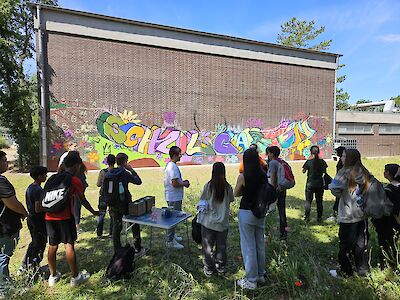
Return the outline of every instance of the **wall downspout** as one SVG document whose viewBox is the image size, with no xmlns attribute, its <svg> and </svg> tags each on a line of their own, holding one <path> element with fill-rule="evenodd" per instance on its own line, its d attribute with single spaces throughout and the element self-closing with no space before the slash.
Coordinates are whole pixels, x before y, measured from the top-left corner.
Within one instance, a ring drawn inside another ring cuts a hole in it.
<svg viewBox="0 0 400 300">
<path fill-rule="evenodd" d="M 339 65 L 339 56 L 337 56 L 336 59 L 335 79 L 334 84 L 334 96 L 333 115 L 333 125 L 332 144 L 332 154 L 335 147 L 336 133 L 336 99 L 337 81 L 337 72 Z"/>
<path fill-rule="evenodd" d="M 46 94 L 44 64 L 43 34 L 41 19 L 41 5 L 36 5 L 37 13 L 38 31 L 39 53 L 39 74 L 40 78 L 39 82 L 40 86 L 40 118 L 41 146 L 40 161 L 41 165 L 47 167 L 47 107 Z"/>
</svg>

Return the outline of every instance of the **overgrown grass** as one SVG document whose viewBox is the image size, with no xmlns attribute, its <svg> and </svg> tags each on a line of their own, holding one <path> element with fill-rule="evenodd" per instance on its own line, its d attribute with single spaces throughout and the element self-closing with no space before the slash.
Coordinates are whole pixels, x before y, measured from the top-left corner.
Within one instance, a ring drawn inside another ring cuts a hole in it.
<svg viewBox="0 0 400 300">
<path fill-rule="evenodd" d="M 255 291 L 245 292 L 235 286 L 235 279 L 242 277 L 244 273 L 241 257 L 237 219 L 239 199 L 232 204 L 228 242 L 228 273 L 225 278 L 219 277 L 206 278 L 202 272 L 201 249 L 189 239 L 190 247 L 180 251 L 166 251 L 163 241 L 163 231 L 153 230 L 153 248 L 149 255 L 136 262 L 135 272 L 130 280 L 111 283 L 104 278 L 105 269 L 113 254 L 111 239 L 97 239 L 94 231 L 96 220 L 83 208 L 82 232 L 76 245 L 79 268 L 88 270 L 92 275 L 88 283 L 72 290 L 69 286 L 70 273 L 65 261 L 65 255 L 62 245 L 58 255 L 58 269 L 65 274 L 55 288 L 49 289 L 46 283 L 38 283 L 28 290 L 19 288 L 14 298 L 22 299 L 270 299 L 400 299 L 400 277 L 389 270 L 381 271 L 376 267 L 378 258 L 378 248 L 374 231 L 371 227 L 371 262 L 372 268 L 367 278 L 334 279 L 329 276 L 328 270 L 337 267 L 338 235 L 338 225 L 326 221 L 321 225 L 316 224 L 316 211 L 314 202 L 309 225 L 303 222 L 305 177 L 301 172 L 301 162 L 293 162 L 292 166 L 295 174 L 297 185 L 288 191 L 287 210 L 289 232 L 287 246 L 279 241 L 279 218 L 276 213 L 268 217 L 266 229 L 267 241 L 267 283 Z M 204 183 L 211 177 L 211 166 L 181 168 L 183 176 L 191 181 L 191 187 L 185 191 L 184 210 L 193 213 Z M 163 206 L 163 169 L 139 169 L 138 172 L 144 182 L 142 186 L 132 186 L 131 191 L 135 199 L 147 195 L 156 195 L 156 206 Z M 15 275 L 30 240 L 26 224 L 21 232 L 21 239 L 10 265 L 11 273 Z M 379 179 L 384 181 L 383 174 L 384 163 L 399 162 L 399 157 L 378 159 L 364 159 L 365 166 Z M 15 186 L 19 199 L 24 201 L 25 190 L 30 181 L 28 174 L 10 174 L 6 175 Z M 88 173 L 89 186 L 87 196 L 93 206 L 97 205 L 98 190 L 95 184 L 97 173 Z M 334 198 L 327 191 L 324 196 L 324 218 L 330 217 Z M 228 181 L 234 186 L 236 180 L 238 166 L 227 166 Z M 144 244 L 148 243 L 149 232 L 147 228 L 142 228 Z M 329 162 L 329 174 L 335 175 L 335 162 Z M 186 226 L 179 226 L 178 231 L 181 236 L 186 237 Z M 15 281 L 20 287 L 27 283 L 21 278 Z M 302 281 L 302 286 L 296 286 L 295 281 Z"/>
</svg>

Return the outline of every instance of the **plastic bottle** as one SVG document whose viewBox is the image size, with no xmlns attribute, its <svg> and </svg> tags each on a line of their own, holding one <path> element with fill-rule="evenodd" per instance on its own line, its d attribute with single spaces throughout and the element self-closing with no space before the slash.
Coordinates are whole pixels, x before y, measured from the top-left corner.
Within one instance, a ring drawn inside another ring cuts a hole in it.
<svg viewBox="0 0 400 300">
<path fill-rule="evenodd" d="M 121 201 L 124 201 L 125 199 L 125 193 L 124 188 L 122 182 L 119 182 L 119 197 Z"/>
</svg>

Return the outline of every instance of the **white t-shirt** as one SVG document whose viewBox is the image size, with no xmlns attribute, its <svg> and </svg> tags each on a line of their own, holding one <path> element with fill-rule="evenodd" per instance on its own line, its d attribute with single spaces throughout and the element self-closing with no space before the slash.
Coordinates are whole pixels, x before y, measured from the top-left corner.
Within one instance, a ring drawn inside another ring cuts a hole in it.
<svg viewBox="0 0 400 300">
<path fill-rule="evenodd" d="M 165 168 L 164 173 L 164 188 L 165 200 L 171 202 L 177 201 L 181 201 L 183 200 L 184 190 L 183 186 L 179 187 L 174 187 L 172 184 L 172 179 L 178 179 L 179 182 L 183 181 L 182 180 L 181 172 L 175 162 L 169 162 L 168 163 Z"/>
</svg>

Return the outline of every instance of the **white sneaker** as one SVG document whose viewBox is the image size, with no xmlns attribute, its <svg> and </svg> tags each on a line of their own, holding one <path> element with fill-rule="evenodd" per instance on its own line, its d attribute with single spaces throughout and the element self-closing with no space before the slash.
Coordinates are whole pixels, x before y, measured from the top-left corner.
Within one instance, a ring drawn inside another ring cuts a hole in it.
<svg viewBox="0 0 400 300">
<path fill-rule="evenodd" d="M 71 278 L 70 282 L 70 286 L 73 287 L 75 287 L 85 282 L 89 279 L 90 275 L 89 273 L 85 273 L 79 272 L 77 276 L 73 278 Z"/>
<path fill-rule="evenodd" d="M 245 278 L 244 278 L 237 280 L 236 284 L 242 288 L 242 289 L 246 289 L 253 290 L 257 288 L 257 284 L 256 282 L 254 283 L 249 281 Z"/>
<path fill-rule="evenodd" d="M 174 237 L 174 239 L 178 242 L 180 242 L 184 239 L 182 237 L 175 234 Z"/>
<path fill-rule="evenodd" d="M 172 241 L 168 242 L 166 242 L 166 246 L 169 248 L 179 249 L 183 249 L 184 247 L 183 245 L 179 243 L 174 239 Z"/>
<path fill-rule="evenodd" d="M 332 277 L 337 278 L 338 278 L 337 270 L 333 269 L 328 271 L 330 272 L 329 273 Z"/>
<path fill-rule="evenodd" d="M 55 286 L 56 282 L 58 282 L 61 277 L 62 276 L 60 272 L 57 271 L 55 275 L 54 276 L 50 274 L 48 281 L 49 287 L 51 287 Z"/>
</svg>

